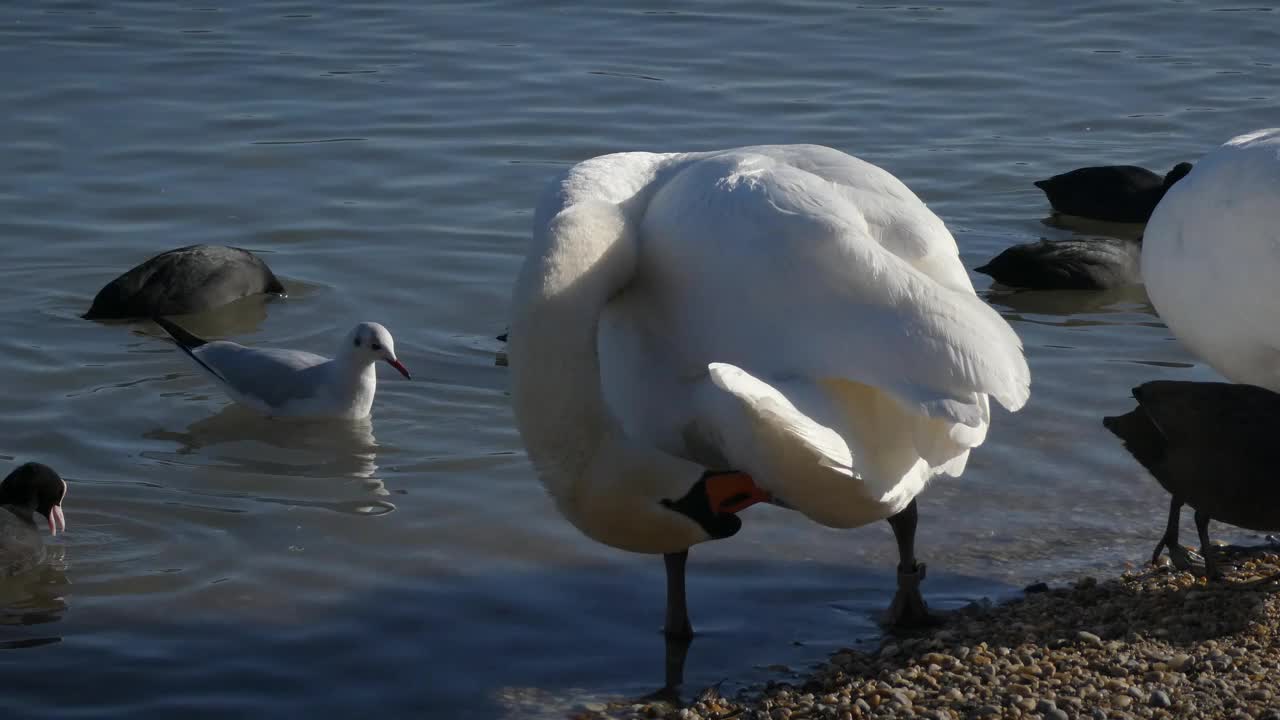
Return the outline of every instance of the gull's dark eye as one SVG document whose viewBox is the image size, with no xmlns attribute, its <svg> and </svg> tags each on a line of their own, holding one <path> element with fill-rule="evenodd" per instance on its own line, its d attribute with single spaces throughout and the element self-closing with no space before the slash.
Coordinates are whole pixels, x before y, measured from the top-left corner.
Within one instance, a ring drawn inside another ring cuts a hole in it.
<svg viewBox="0 0 1280 720">
<path fill-rule="evenodd" d="M 359 347 L 361 346 L 361 339 L 357 336 L 354 340 L 354 346 Z"/>
<path fill-rule="evenodd" d="M 371 349 L 378 351 L 382 349 L 382 345 L 381 344 L 377 342 L 373 342 L 371 345 Z"/>
</svg>

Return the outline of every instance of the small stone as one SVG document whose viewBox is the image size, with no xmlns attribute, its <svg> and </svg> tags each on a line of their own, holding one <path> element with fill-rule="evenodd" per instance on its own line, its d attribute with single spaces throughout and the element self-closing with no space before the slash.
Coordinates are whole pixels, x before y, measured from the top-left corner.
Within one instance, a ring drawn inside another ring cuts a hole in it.
<svg viewBox="0 0 1280 720">
<path fill-rule="evenodd" d="M 599 713 L 604 712 L 607 708 L 606 704 L 597 702 L 587 702 L 589 703 L 584 703 L 583 708 L 590 712 L 595 712 Z"/>
<path fill-rule="evenodd" d="M 976 714 L 980 717 L 997 715 L 1001 714 L 1000 708 L 996 706 L 987 704 L 979 707 Z"/>
<path fill-rule="evenodd" d="M 1076 639 L 1091 645 L 1101 645 L 1102 641 L 1100 637 L 1094 633 L 1082 630 L 1076 632 Z"/>
<path fill-rule="evenodd" d="M 945 697 L 949 700 L 956 702 L 962 701 L 964 698 L 964 694 L 959 689 L 952 687 L 946 693 Z"/>
<path fill-rule="evenodd" d="M 871 712 L 872 709 L 868 702 L 862 698 L 858 698 L 854 704 L 863 714 L 867 714 Z"/>
<path fill-rule="evenodd" d="M 1152 692 L 1149 700 L 1149 704 L 1154 707 L 1167 708 L 1172 706 L 1172 702 L 1167 693 L 1162 690 L 1156 690 Z"/>
<path fill-rule="evenodd" d="M 1243 693 L 1246 700 L 1265 701 L 1270 699 L 1272 694 L 1270 691 L 1264 688 L 1257 688 Z"/>
<path fill-rule="evenodd" d="M 905 707 L 911 707 L 912 703 L 911 699 L 901 690 L 894 690 L 891 694 L 891 696 L 895 702 Z"/>
<path fill-rule="evenodd" d="M 1037 582 L 1024 587 L 1024 594 L 1035 594 L 1048 592 L 1049 586 L 1043 582 Z"/>
<path fill-rule="evenodd" d="M 1114 706 L 1122 709 L 1127 708 L 1132 704 L 1133 698 L 1127 695 L 1116 695 L 1118 696 L 1113 696 L 1111 701 Z"/>
<path fill-rule="evenodd" d="M 1179 673 L 1187 666 L 1191 659 L 1188 654 L 1179 654 L 1171 658 L 1168 662 L 1169 669 Z"/>
</svg>

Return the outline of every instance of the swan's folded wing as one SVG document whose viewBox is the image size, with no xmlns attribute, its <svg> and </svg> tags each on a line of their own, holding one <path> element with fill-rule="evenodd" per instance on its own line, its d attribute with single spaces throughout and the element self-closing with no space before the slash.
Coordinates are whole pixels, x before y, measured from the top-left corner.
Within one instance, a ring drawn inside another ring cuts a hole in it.
<svg viewBox="0 0 1280 720">
<path fill-rule="evenodd" d="M 954 253 L 954 241 L 939 222 L 930 245 L 915 248 L 925 255 L 904 258 L 882 243 L 883 228 L 867 223 L 868 206 L 876 198 L 886 206 L 874 210 L 880 216 L 931 213 L 917 201 L 903 204 L 892 194 L 853 202 L 844 186 L 769 158 L 735 157 L 700 160 L 670 180 L 652 199 L 644 220 L 642 260 L 646 276 L 671 310 L 672 347 L 684 352 L 687 365 L 726 359 L 759 377 L 782 378 L 789 376 L 851 380 L 885 390 L 924 414 L 970 425 L 983 413 L 977 394 L 989 394 L 1011 411 L 1021 408 L 1029 396 L 1030 375 L 1018 336 L 999 314 L 974 294 L 930 274 L 935 266 L 962 268 Z"/>
<path fill-rule="evenodd" d="M 802 471 L 812 467 L 828 468 L 846 476 L 854 475 L 852 457 L 846 441 L 834 430 L 818 423 L 802 412 L 780 391 L 732 365 L 712 362 L 708 368 L 710 378 L 715 387 L 735 398 L 741 406 L 728 411 L 717 411 L 716 423 L 719 433 L 718 443 L 723 454 L 745 467 L 749 465 L 758 468 L 765 464 L 778 467 L 767 475 L 756 468 L 759 477 L 783 477 L 789 473 L 780 471 L 783 465 Z"/>
</svg>

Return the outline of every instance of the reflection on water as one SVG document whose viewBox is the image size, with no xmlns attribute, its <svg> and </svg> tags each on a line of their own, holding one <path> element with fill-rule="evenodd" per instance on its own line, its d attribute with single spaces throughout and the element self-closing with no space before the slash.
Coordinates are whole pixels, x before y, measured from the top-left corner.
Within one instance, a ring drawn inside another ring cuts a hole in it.
<svg viewBox="0 0 1280 720">
<path fill-rule="evenodd" d="M 1050 227 L 1072 231 L 1077 234 L 1086 235 L 1101 235 L 1123 239 L 1137 240 L 1141 237 L 1145 228 L 1145 223 L 1123 223 L 1098 220 L 1057 213 L 1053 213 L 1041 220 L 1043 224 Z"/>
<path fill-rule="evenodd" d="M 65 573 L 66 566 L 64 548 L 53 545 L 37 556 L 43 561 L 37 567 L 9 568 L 15 572 L 0 576 L 0 650 L 31 648 L 58 642 L 60 638 L 57 627 L 23 627 L 28 626 L 42 626 L 59 621 L 68 609 L 66 592 L 70 583 Z"/>
<path fill-rule="evenodd" d="M 1141 284 L 1101 290 L 1043 290 L 993 289 L 980 293 L 988 302 L 1005 312 L 1012 315 L 1012 319 L 1053 324 L 1082 324 L 1102 322 L 1099 318 L 1084 319 L 1076 316 L 1091 316 L 1115 314 L 1122 314 L 1126 316 L 1121 322 L 1131 325 L 1131 314 L 1144 314 L 1150 316 L 1152 323 L 1159 324 L 1158 317 Z M 1047 316 L 1033 319 L 1029 316 Z"/>
<path fill-rule="evenodd" d="M 179 447 L 170 453 L 149 451 L 147 457 L 168 462 L 208 465 L 229 471 L 246 471 L 279 477 L 322 478 L 348 478 L 369 495 L 381 498 L 392 494 L 378 475 L 377 446 L 370 417 L 354 421 L 304 420 L 263 417 L 232 403 L 213 416 L 194 422 L 182 433 L 157 428 L 143 434 L 144 438 L 174 442 Z M 299 506 L 321 507 L 340 512 L 368 515 L 386 514 L 396 507 L 387 500 L 326 502 L 314 500 L 273 498 L 256 496 L 257 501 Z"/>
<path fill-rule="evenodd" d="M 256 332 L 266 319 L 269 305 L 284 300 L 278 296 L 261 294 L 242 298 L 214 309 L 193 315 L 173 316 L 174 320 L 195 335 L 212 339 L 228 339 Z M 125 328 L 136 328 L 137 333 L 167 337 L 146 319 L 108 319 L 91 321 L 102 325 Z"/>
</svg>

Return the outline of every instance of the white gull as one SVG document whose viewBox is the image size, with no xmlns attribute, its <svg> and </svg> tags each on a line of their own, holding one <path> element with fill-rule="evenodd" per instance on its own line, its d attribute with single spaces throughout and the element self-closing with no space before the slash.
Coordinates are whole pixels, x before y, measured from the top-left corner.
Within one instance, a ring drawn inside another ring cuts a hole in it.
<svg viewBox="0 0 1280 720">
<path fill-rule="evenodd" d="M 359 419 L 370 415 L 377 384 L 374 363 L 383 359 L 408 379 L 410 374 L 396 357 L 393 337 L 383 325 L 372 322 L 359 323 L 345 338 L 334 359 L 298 350 L 254 348 L 227 341 L 207 341 L 196 336 L 170 321 L 156 316 L 154 320 L 200 369 L 216 381 L 231 399 L 266 416 Z"/>
</svg>

